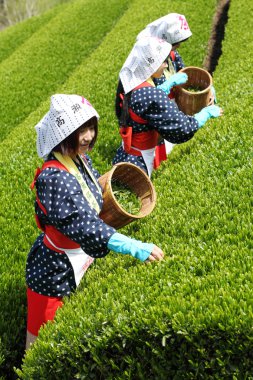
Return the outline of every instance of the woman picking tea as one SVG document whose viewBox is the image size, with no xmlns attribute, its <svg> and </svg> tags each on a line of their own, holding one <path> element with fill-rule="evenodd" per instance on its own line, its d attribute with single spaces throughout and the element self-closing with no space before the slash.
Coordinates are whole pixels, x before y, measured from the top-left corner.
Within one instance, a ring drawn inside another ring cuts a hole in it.
<svg viewBox="0 0 253 380">
<path fill-rule="evenodd" d="M 39 157 L 43 157 L 45 161 L 41 169 L 37 170 L 32 186 L 36 188 L 35 212 L 37 225 L 42 231 L 32 247 L 27 259 L 26 272 L 28 310 L 26 349 L 35 341 L 41 326 L 49 320 L 53 320 L 57 309 L 63 305 L 63 297 L 68 296 L 77 288 L 85 272 L 95 259 L 105 257 L 111 250 L 123 254 L 129 254 L 142 261 L 149 261 L 162 260 L 164 254 L 162 250 L 154 244 L 141 242 L 119 233 L 100 219 L 99 215 L 102 205 L 102 193 L 98 180 L 99 174 L 92 166 L 91 160 L 87 154 L 94 146 L 98 132 L 98 114 L 89 102 L 81 96 L 57 94 L 51 97 L 51 103 L 49 111 L 36 126 L 37 136 L 37 149 Z"/>
<path fill-rule="evenodd" d="M 119 121 L 122 144 L 118 149 L 113 161 L 114 164 L 121 162 L 129 162 L 138 166 L 151 176 L 154 164 L 155 149 L 159 142 L 159 136 L 175 144 L 179 144 L 190 140 L 194 135 L 206 122 L 210 117 L 219 117 L 222 113 L 222 109 L 216 105 L 205 107 L 198 113 L 193 116 L 187 115 L 180 111 L 175 103 L 169 99 L 165 91 L 155 86 L 154 80 L 163 76 L 165 70 L 168 66 L 168 57 L 171 51 L 172 46 L 166 41 L 152 37 L 142 37 L 136 42 L 120 71 L 119 78 L 119 82 L 115 101 L 116 113 Z"/>
<path fill-rule="evenodd" d="M 156 37 L 164 40 L 172 45 L 171 51 L 168 57 L 168 67 L 164 69 L 164 74 L 159 78 L 153 78 L 154 84 L 159 88 L 164 90 L 171 100 L 175 100 L 175 95 L 173 87 L 184 83 L 187 81 L 187 77 L 186 73 L 178 73 L 179 70 L 183 69 L 185 65 L 181 56 L 178 51 L 178 50 L 182 43 L 186 42 L 192 35 L 189 25 L 184 15 L 176 13 L 170 13 L 152 22 L 145 27 L 146 28 L 137 35 L 137 40 L 143 37 Z M 170 153 L 174 146 L 174 144 L 165 140 L 161 140 L 159 144 L 156 148 L 155 157 L 155 169 L 159 166 L 161 161 L 167 160 L 167 154 Z M 214 104 L 215 96 L 215 91 L 212 85 L 212 96 L 211 94 L 209 105 Z"/>
</svg>

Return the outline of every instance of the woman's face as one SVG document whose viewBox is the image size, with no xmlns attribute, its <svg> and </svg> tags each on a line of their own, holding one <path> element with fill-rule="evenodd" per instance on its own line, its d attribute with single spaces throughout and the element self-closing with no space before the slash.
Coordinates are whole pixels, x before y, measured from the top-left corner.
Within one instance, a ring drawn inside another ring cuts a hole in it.
<svg viewBox="0 0 253 380">
<path fill-rule="evenodd" d="M 165 61 L 164 61 L 160 67 L 158 69 L 152 76 L 154 78 L 159 78 L 163 75 L 164 71 L 168 66 L 167 60 Z"/>
<path fill-rule="evenodd" d="M 78 153 L 81 154 L 86 154 L 89 149 L 90 144 L 94 138 L 95 136 L 95 126 L 91 126 L 93 125 L 89 126 L 81 126 L 79 130 L 79 140 Z"/>
</svg>

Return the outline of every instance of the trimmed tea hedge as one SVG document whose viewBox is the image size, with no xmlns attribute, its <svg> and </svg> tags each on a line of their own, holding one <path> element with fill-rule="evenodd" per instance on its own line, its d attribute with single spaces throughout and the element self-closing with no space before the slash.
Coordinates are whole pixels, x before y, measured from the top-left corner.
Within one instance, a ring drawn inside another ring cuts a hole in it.
<svg viewBox="0 0 253 380">
<path fill-rule="evenodd" d="M 18 49 L 7 59 L 1 63 L 0 68 L 1 81 L 0 86 L 0 111 L 1 115 L 0 128 L 0 142 L 4 139 L 12 129 L 20 123 L 45 99 L 61 85 L 78 65 L 99 45 L 106 34 L 112 27 L 129 3 L 125 0 L 120 2 L 113 0 L 109 2 L 103 2 L 99 0 L 77 0 L 66 5 L 64 12 L 60 12 L 43 27 L 35 33 Z"/>
<path fill-rule="evenodd" d="M 60 13 L 60 11 L 63 11 L 67 4 L 62 4 L 49 10 L 43 14 L 39 16 L 35 16 L 17 24 L 15 26 L 11 26 L 1 31 L 0 36 L 0 62 L 7 58 L 21 45 L 36 32 L 53 18 L 55 15 Z"/>
</svg>

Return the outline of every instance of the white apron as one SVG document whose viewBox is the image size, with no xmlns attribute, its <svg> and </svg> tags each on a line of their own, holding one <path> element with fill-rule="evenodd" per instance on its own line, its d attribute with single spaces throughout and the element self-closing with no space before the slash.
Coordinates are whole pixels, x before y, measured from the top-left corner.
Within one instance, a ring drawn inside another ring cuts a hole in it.
<svg viewBox="0 0 253 380">
<path fill-rule="evenodd" d="M 52 241 L 46 234 L 45 236 L 48 241 L 49 241 L 52 246 L 58 250 L 63 251 L 68 257 L 73 269 L 75 278 L 76 286 L 76 288 L 79 284 L 84 274 L 87 270 L 89 266 L 93 263 L 94 259 L 83 251 L 81 248 L 73 249 L 67 249 L 56 246 Z"/>
<path fill-rule="evenodd" d="M 156 147 L 144 150 L 139 149 L 135 147 L 131 147 L 131 148 L 140 152 L 141 152 L 142 156 L 148 171 L 148 175 L 150 178 L 153 170 L 154 161 L 155 153 L 155 151 Z M 123 146 L 124 148 L 124 145 Z"/>
</svg>

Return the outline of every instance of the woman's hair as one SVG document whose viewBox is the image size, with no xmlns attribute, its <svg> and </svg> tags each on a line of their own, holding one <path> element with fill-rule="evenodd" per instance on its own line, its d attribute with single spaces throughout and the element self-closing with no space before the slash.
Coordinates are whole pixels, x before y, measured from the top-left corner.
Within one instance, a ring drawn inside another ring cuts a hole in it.
<svg viewBox="0 0 253 380">
<path fill-rule="evenodd" d="M 115 110 L 116 116 L 119 120 L 120 119 L 122 108 L 122 104 L 121 106 L 122 100 L 121 98 L 120 100 L 120 94 L 124 94 L 124 91 L 123 86 L 121 80 L 119 80 L 116 92 L 115 105 Z"/>
<path fill-rule="evenodd" d="M 186 38 L 182 40 L 172 44 L 172 46 L 174 46 L 178 44 L 180 44 L 188 40 L 189 38 L 190 37 Z"/>
<path fill-rule="evenodd" d="M 86 122 L 73 132 L 66 138 L 53 149 L 53 151 L 58 152 L 64 155 L 74 155 L 78 154 L 79 142 L 80 128 L 87 127 L 94 127 L 95 129 L 95 135 L 89 146 L 89 149 L 92 149 L 96 141 L 97 136 L 98 132 L 98 121 L 96 117 L 94 116 Z"/>
<path fill-rule="evenodd" d="M 116 93 L 115 104 L 115 112 L 120 124 L 120 125 L 125 126 L 128 124 L 129 116 L 128 109 L 128 105 L 130 101 L 131 93 L 130 91 L 128 94 L 124 94 L 124 89 L 121 80 L 119 80 L 117 89 Z"/>
</svg>

